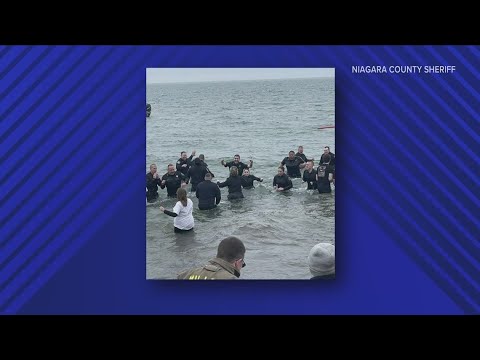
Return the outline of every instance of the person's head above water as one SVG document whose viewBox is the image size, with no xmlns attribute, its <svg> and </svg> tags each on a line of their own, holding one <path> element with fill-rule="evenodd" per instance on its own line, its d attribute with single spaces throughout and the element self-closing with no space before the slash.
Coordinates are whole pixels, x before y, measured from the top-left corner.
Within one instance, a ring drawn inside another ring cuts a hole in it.
<svg viewBox="0 0 480 360">
<path fill-rule="evenodd" d="M 216 257 L 222 259 L 231 264 L 239 271 L 246 266 L 244 259 L 246 250 L 244 245 L 242 241 L 236 237 L 230 236 L 221 241 L 218 247 Z"/>
<path fill-rule="evenodd" d="M 318 277 L 331 276 L 335 274 L 335 245 L 328 243 L 319 243 L 314 246 L 310 251 L 308 257 L 308 263 L 310 271 L 312 275 Z"/>
</svg>

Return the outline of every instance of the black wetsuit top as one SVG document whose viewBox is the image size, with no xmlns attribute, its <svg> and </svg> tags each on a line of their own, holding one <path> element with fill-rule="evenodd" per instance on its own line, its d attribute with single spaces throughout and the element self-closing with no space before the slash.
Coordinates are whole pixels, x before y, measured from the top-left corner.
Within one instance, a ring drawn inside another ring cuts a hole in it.
<svg viewBox="0 0 480 360">
<path fill-rule="evenodd" d="M 185 160 L 184 160 L 181 158 L 178 159 L 176 163 L 176 170 L 182 173 L 186 176 L 189 168 L 191 168 L 193 155 L 192 155 Z M 188 166 L 182 167 L 185 164 Z"/>
<path fill-rule="evenodd" d="M 298 151 L 295 155 L 295 157 L 299 157 L 300 158 L 305 162 L 312 161 L 311 159 L 307 159 L 306 155 L 304 153 L 300 154 Z"/>
<path fill-rule="evenodd" d="M 281 164 L 286 166 L 287 174 L 289 177 L 296 178 L 300 178 L 301 176 L 299 165 L 303 163 L 303 159 L 295 157 L 292 161 L 287 157 L 286 157 L 282 160 Z"/>
<path fill-rule="evenodd" d="M 330 155 L 330 159 L 331 159 L 329 163 L 331 167 L 335 168 L 335 154 L 331 152 L 328 154 Z M 321 165 L 324 161 L 325 154 L 322 154 L 321 158 L 320 159 L 320 163 Z"/>
<path fill-rule="evenodd" d="M 162 180 L 166 180 L 166 183 L 164 185 L 160 185 L 161 189 L 167 188 L 167 195 L 170 197 L 176 197 L 177 195 L 176 196 L 177 189 L 181 187 L 181 183 L 182 181 L 186 181 L 186 177 L 185 176 L 182 172 L 178 171 L 176 171 L 172 176 L 167 173 L 163 175 Z"/>
<path fill-rule="evenodd" d="M 218 185 L 209 180 L 205 180 L 197 185 L 196 192 L 196 197 L 199 199 L 198 206 L 200 210 L 204 210 L 211 209 L 215 207 L 220 203 L 221 199 L 221 193 Z"/>
<path fill-rule="evenodd" d="M 227 178 L 225 182 L 221 183 L 219 181 L 218 185 L 221 189 L 223 187 L 228 186 L 228 190 L 229 194 L 228 198 L 230 199 L 235 198 L 243 198 L 242 187 L 240 176 L 235 176 L 233 177 L 231 176 Z"/>
<path fill-rule="evenodd" d="M 207 172 L 211 174 L 212 176 L 212 178 L 216 176 L 210 171 L 210 169 L 208 167 L 207 163 L 202 160 L 201 162 L 202 166 L 204 166 L 206 168 Z"/>
<path fill-rule="evenodd" d="M 237 164 L 233 161 L 232 161 L 225 163 L 225 165 L 224 166 L 229 168 L 229 170 L 232 166 L 236 166 L 238 169 L 238 173 L 241 177 L 241 173 L 242 174 L 244 169 L 249 169 L 250 167 L 242 162 L 240 162 Z"/>
<path fill-rule="evenodd" d="M 158 190 L 158 186 L 160 186 L 161 182 L 161 178 L 155 179 L 154 179 L 152 174 L 153 173 L 149 172 L 146 175 L 146 185 L 147 191 L 146 195 L 147 201 L 151 202 L 155 200 L 159 197 Z"/>
<path fill-rule="evenodd" d="M 317 171 L 318 179 L 317 184 L 317 188 L 320 194 L 321 193 L 330 193 L 331 191 L 331 187 L 329 179 L 329 174 L 332 173 L 333 175 L 333 168 L 328 164 L 323 164 L 318 166 Z"/>
<path fill-rule="evenodd" d="M 257 181 L 261 182 L 263 181 L 259 178 L 253 175 L 245 176 L 242 175 L 241 178 L 242 187 L 245 189 L 249 189 L 254 188 L 253 182 L 256 180 Z"/>
<path fill-rule="evenodd" d="M 283 190 L 287 190 L 292 188 L 293 186 L 291 179 L 285 174 L 281 175 L 283 176 L 277 175 L 275 176 L 273 180 L 273 186 L 277 185 L 277 187 L 280 187 L 285 189 Z"/>
<path fill-rule="evenodd" d="M 192 184 L 191 191 L 196 191 L 196 186 L 203 181 L 204 181 L 205 175 L 208 171 L 206 167 L 202 164 L 199 165 L 193 164 L 189 169 L 187 173 L 187 179 L 189 179 L 191 184 Z"/>
<path fill-rule="evenodd" d="M 304 182 L 307 182 L 307 189 L 312 190 L 316 190 L 317 188 L 316 173 L 315 169 L 312 169 L 309 173 L 306 169 L 303 173 L 303 178 L 302 178 Z"/>
</svg>

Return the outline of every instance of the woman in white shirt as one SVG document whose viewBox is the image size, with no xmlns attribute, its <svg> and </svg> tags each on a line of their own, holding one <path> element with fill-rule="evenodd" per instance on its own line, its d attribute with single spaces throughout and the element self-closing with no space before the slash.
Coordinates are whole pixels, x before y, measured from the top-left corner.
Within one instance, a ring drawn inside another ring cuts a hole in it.
<svg viewBox="0 0 480 360">
<path fill-rule="evenodd" d="M 192 213 L 193 207 L 193 203 L 191 199 L 187 198 L 187 191 L 183 188 L 179 188 L 177 191 L 177 197 L 178 201 L 175 205 L 172 211 L 167 210 L 160 206 L 160 210 L 167 215 L 174 217 L 174 231 L 177 233 L 186 232 L 192 230 L 194 227 L 194 219 Z"/>
</svg>

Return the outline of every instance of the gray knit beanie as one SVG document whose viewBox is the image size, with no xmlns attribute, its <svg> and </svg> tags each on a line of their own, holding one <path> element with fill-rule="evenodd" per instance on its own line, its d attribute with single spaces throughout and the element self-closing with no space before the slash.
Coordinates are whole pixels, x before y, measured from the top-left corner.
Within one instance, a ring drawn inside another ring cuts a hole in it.
<svg viewBox="0 0 480 360">
<path fill-rule="evenodd" d="M 308 258 L 308 262 L 311 274 L 314 276 L 322 276 L 335 274 L 335 245 L 328 243 L 319 243 L 312 248 L 309 254 Z"/>
</svg>

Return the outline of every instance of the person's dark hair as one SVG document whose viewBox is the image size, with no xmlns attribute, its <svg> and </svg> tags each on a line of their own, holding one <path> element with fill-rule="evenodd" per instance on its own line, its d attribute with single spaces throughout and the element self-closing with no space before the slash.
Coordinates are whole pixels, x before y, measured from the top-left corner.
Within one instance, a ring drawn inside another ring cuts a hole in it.
<svg viewBox="0 0 480 360">
<path fill-rule="evenodd" d="M 217 258 L 220 258 L 230 263 L 234 261 L 239 259 L 243 259 L 246 251 L 245 247 L 242 241 L 236 237 L 232 236 L 226 238 L 221 241 L 218 247 L 217 254 Z"/>
<path fill-rule="evenodd" d="M 281 169 L 284 173 L 285 171 L 285 170 L 283 166 L 279 166 L 278 169 Z"/>
<path fill-rule="evenodd" d="M 186 155 L 186 151 L 182 151 L 180 154 L 181 156 L 185 153 Z"/>
<path fill-rule="evenodd" d="M 327 154 L 323 156 L 323 162 L 326 163 L 330 162 L 331 158 L 330 154 Z"/>
<path fill-rule="evenodd" d="M 235 177 L 238 176 L 238 168 L 236 166 L 232 166 L 230 170 L 230 175 L 231 177 Z"/>
<path fill-rule="evenodd" d="M 239 157 L 240 159 L 240 155 L 239 154 L 235 154 L 234 157 Z"/>
<path fill-rule="evenodd" d="M 291 153 L 295 154 L 295 153 L 292 149 L 290 152 L 289 150 L 289 155 Z"/>
<path fill-rule="evenodd" d="M 185 189 L 183 188 L 178 188 L 177 191 L 177 200 L 179 200 L 182 204 L 182 205 L 186 207 L 187 205 L 187 193 Z"/>
<path fill-rule="evenodd" d="M 201 165 L 202 161 L 200 158 L 195 158 L 194 163 L 196 165 Z"/>
<path fill-rule="evenodd" d="M 169 167 L 171 166 L 174 167 L 174 165 L 170 163 L 170 164 L 167 165 L 167 170 L 168 168 Z"/>
<path fill-rule="evenodd" d="M 204 154 L 200 154 L 199 157 L 199 159 L 204 160 L 205 160 L 205 158 Z"/>
</svg>

